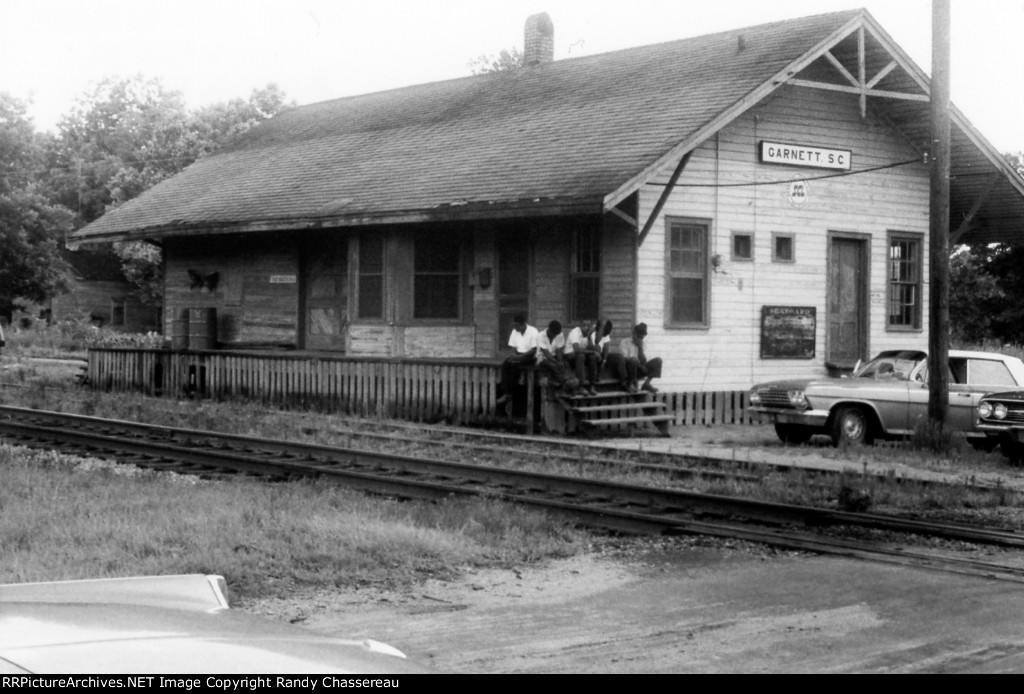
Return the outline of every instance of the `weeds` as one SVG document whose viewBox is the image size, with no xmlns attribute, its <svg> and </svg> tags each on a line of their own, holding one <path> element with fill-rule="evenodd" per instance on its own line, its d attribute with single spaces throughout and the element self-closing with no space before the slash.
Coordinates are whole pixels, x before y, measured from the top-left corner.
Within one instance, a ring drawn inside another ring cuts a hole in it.
<svg viewBox="0 0 1024 694">
<path fill-rule="evenodd" d="M 484 499 L 430 503 L 379 500 L 323 483 L 283 483 L 200 481 L 192 478 L 0 445 L 0 583 L 97 577 L 201 572 L 223 574 L 237 593 L 247 597 L 282 595 L 297 587 L 317 585 L 402 587 L 427 577 L 452 577 L 464 567 L 521 564 L 552 556 L 569 556 L 583 548 L 582 533 L 535 512 Z"/>
</svg>

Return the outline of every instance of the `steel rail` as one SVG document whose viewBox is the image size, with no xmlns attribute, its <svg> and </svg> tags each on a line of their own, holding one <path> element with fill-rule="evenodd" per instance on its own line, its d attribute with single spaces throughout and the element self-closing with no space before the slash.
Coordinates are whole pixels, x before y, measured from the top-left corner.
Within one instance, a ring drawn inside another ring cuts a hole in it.
<svg viewBox="0 0 1024 694">
<path fill-rule="evenodd" d="M 490 469 L 456 464 L 455 469 L 471 473 L 456 480 L 437 481 L 421 470 L 413 474 L 408 466 L 401 466 L 401 475 L 379 467 L 381 457 L 360 455 L 352 459 L 363 459 L 359 467 L 371 469 L 348 469 L 336 460 L 299 462 L 280 460 L 272 462 L 253 458 L 253 454 L 218 450 L 197 450 L 175 444 L 133 441 L 111 436 L 0 422 L 0 432 L 29 438 L 37 443 L 58 441 L 92 450 L 118 450 L 143 459 L 142 463 L 165 468 L 167 459 L 205 469 L 226 467 L 239 472 L 280 477 L 322 475 L 343 481 L 346 487 L 369 492 L 418 498 L 439 499 L 454 496 L 481 496 L 544 509 L 593 526 L 630 533 L 649 532 L 700 535 L 754 542 L 788 549 L 847 557 L 1024 583 L 1024 569 L 949 557 L 941 557 L 834 538 L 824 539 L 789 529 L 755 528 L 735 523 L 711 523 L 686 517 L 690 514 L 685 510 L 651 512 L 635 498 L 622 498 L 612 495 L 579 494 L 568 491 L 560 485 L 534 487 L 529 490 L 505 487 L 506 478 L 523 479 L 520 471 L 505 471 L 498 483 L 489 475 L 473 475 Z M 539 478 L 544 482 L 578 480 L 546 475 Z M 453 472 L 452 464 L 429 467 Z M 656 490 L 643 489 L 642 494 L 660 497 Z M 602 488 L 596 483 L 590 491 Z"/>
<path fill-rule="evenodd" d="M 212 432 L 5 407 L 0 421 L 0 433 L 56 441 L 89 449 L 99 447 L 157 459 L 169 459 L 200 468 L 225 467 L 240 472 L 278 477 L 312 475 L 346 476 L 353 470 L 390 470 L 406 477 L 432 475 L 437 478 L 459 480 L 456 486 L 476 485 L 506 487 L 578 497 L 596 505 L 602 499 L 614 499 L 617 504 L 658 509 L 658 515 L 685 514 L 698 518 L 728 518 L 738 516 L 761 523 L 815 527 L 852 526 L 918 534 L 968 542 L 1024 548 L 1024 533 L 871 514 L 847 512 L 685 491 L 502 468 L 303 443 L 288 442 Z M 178 440 L 179 444 L 157 444 L 124 438 L 123 431 L 165 440 Z M 14 420 L 17 416 L 53 422 L 58 428 L 19 424 Z M 119 431 L 123 435 L 98 435 L 80 431 L 83 426 Z M 380 482 L 375 488 L 378 492 L 387 485 Z M 220 450 L 231 445 L 235 450 Z"/>
</svg>

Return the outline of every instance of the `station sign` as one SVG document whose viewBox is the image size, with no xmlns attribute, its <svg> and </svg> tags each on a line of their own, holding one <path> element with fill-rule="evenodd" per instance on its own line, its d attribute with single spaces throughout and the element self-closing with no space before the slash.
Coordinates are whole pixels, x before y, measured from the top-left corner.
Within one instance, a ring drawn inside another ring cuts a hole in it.
<svg viewBox="0 0 1024 694">
<path fill-rule="evenodd" d="M 761 141 L 759 145 L 760 162 L 764 163 L 836 170 L 850 170 L 852 163 L 852 151 L 795 144 L 766 141 Z"/>
</svg>

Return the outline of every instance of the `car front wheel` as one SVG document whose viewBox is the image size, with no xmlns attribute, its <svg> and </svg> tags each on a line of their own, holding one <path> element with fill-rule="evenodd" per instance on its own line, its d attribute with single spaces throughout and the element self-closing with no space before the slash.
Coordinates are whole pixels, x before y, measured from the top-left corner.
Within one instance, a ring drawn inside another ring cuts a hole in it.
<svg viewBox="0 0 1024 694">
<path fill-rule="evenodd" d="M 857 445 L 871 442 L 870 429 L 870 421 L 864 409 L 857 406 L 844 406 L 837 411 L 831 423 L 830 435 L 834 446 L 847 445 Z"/>
</svg>

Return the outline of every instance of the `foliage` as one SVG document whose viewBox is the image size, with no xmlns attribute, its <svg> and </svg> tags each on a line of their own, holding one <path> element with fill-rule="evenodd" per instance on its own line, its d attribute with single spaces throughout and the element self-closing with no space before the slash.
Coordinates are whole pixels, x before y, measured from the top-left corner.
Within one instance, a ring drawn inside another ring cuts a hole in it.
<svg viewBox="0 0 1024 694">
<path fill-rule="evenodd" d="M 107 78 L 78 100 L 71 112 L 60 121 L 57 136 L 47 139 L 45 185 L 52 199 L 76 212 L 75 226 L 80 228 L 221 147 L 259 123 L 288 107 L 283 91 L 275 85 L 253 90 L 248 100 L 237 99 L 188 111 L 179 92 L 166 90 L 159 80 L 137 76 L 129 78 Z M 135 295 L 146 305 L 158 305 L 162 299 L 162 277 L 160 249 L 147 243 L 123 243 L 114 247 L 124 264 L 125 277 L 136 287 Z"/>
<path fill-rule="evenodd" d="M 35 183 L 42 165 L 42 151 L 26 113 L 26 104 L 5 93 L 0 93 L 0 315 L 9 316 L 14 308 L 23 308 L 26 302 L 41 302 L 64 287 L 67 271 L 59 256 L 59 250 L 65 233 L 71 229 L 72 216 L 64 207 L 52 204 Z"/>
<path fill-rule="evenodd" d="M 126 278 L 135 288 L 134 295 L 145 305 L 156 306 L 162 304 L 163 274 L 162 253 L 160 247 L 144 241 L 114 243 L 114 251 L 122 261 L 122 268 Z"/>
<path fill-rule="evenodd" d="M 977 341 L 988 339 L 1011 343 L 1024 343 L 1024 247 L 1005 244 L 980 245 L 961 250 L 951 260 L 950 291 L 950 318 L 954 340 Z"/>
<path fill-rule="evenodd" d="M 497 55 L 481 55 L 469 62 L 468 67 L 473 75 L 514 72 L 524 66 L 524 55 L 514 46 L 511 50 L 502 49 Z"/>
<path fill-rule="evenodd" d="M 993 321 L 1000 307 L 1004 305 L 1006 295 L 995 276 L 986 271 L 986 263 L 980 252 L 976 252 L 972 249 L 963 249 L 950 258 L 950 294 L 949 298 L 950 322 L 954 340 L 965 342 L 978 342 L 994 336 Z"/>
</svg>

